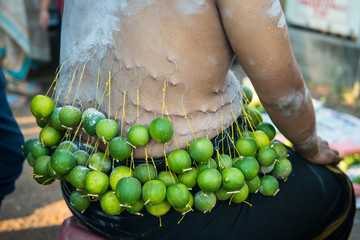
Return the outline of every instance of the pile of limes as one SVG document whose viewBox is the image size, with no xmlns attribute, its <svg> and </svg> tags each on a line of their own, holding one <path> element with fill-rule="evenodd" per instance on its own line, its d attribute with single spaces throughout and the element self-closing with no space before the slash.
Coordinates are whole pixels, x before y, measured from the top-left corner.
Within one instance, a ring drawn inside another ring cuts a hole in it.
<svg viewBox="0 0 360 240">
<path fill-rule="evenodd" d="M 131 158 L 133 149 L 147 144 L 150 139 L 166 144 L 173 138 L 174 132 L 172 122 L 166 118 L 156 118 L 148 126 L 134 125 L 129 129 L 126 137 L 119 136 L 119 125 L 94 108 L 89 108 L 82 112 L 79 108 L 71 106 L 55 107 L 51 98 L 43 95 L 36 95 L 31 102 L 31 110 L 42 130 L 38 139 L 33 138 L 26 141 L 23 150 L 29 164 L 34 170 L 33 178 L 42 185 L 51 184 L 55 179 L 67 181 L 75 188 L 70 195 L 70 203 L 76 210 L 83 212 L 96 200 L 107 215 L 117 215 L 124 211 L 140 215 L 143 208 L 153 216 L 162 216 L 172 208 L 183 214 L 196 209 L 203 212 L 211 211 L 218 201 L 228 200 L 232 203 L 243 203 L 250 194 L 260 193 L 266 196 L 274 196 L 279 189 L 278 180 L 284 180 L 291 174 L 292 166 L 287 157 L 287 149 L 282 143 L 274 140 L 275 129 L 271 124 L 264 122 L 246 103 L 251 101 L 250 96 L 244 105 L 247 112 L 243 119 L 243 128 L 238 131 L 236 139 L 233 138 L 234 148 L 230 154 L 220 153 L 218 148 L 206 137 L 198 138 L 191 142 L 187 149 L 176 150 L 164 157 L 166 169 L 159 172 L 155 165 L 151 163 L 114 166 L 114 160 L 125 162 Z M 102 152 L 93 147 L 78 148 L 81 144 L 75 144 L 68 133 L 77 132 L 80 128 L 89 135 L 102 140 L 107 146 L 106 151 Z M 253 131 L 245 131 L 251 127 Z M 257 118 L 256 122 L 250 118 Z"/>
</svg>

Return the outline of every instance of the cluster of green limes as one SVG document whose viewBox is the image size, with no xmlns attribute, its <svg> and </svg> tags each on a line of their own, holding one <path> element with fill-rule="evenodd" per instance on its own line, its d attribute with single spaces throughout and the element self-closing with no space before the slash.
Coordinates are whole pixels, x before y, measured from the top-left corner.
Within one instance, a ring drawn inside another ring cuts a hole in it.
<svg viewBox="0 0 360 240">
<path fill-rule="evenodd" d="M 234 203 L 240 203 L 246 200 L 249 194 L 259 192 L 266 196 L 274 196 L 279 189 L 278 180 L 287 178 L 290 174 L 292 169 L 291 164 L 287 158 L 287 149 L 282 143 L 273 140 L 275 135 L 275 128 L 270 124 L 262 121 L 261 115 L 246 105 L 252 100 L 248 95 L 244 103 L 245 115 L 243 125 L 254 131 L 239 130 L 232 156 L 225 154 L 220 154 L 209 139 L 204 137 L 192 141 L 186 150 L 181 149 L 172 152 L 165 157 L 166 165 L 166 170 L 158 172 L 156 166 L 150 163 L 139 164 L 135 167 L 123 166 L 114 167 L 112 160 L 124 160 L 130 157 L 134 147 L 145 146 L 151 138 L 160 143 L 167 143 L 172 139 L 174 132 L 171 122 L 165 118 L 157 118 L 150 123 L 149 128 L 142 125 L 133 125 L 128 131 L 126 138 L 118 135 L 118 124 L 113 120 L 107 119 L 104 114 L 93 108 L 86 109 L 83 113 L 74 106 L 55 107 L 50 98 L 42 95 L 36 95 L 31 102 L 31 110 L 39 125 L 42 129 L 38 139 L 33 138 L 26 141 L 23 149 L 29 163 L 34 169 L 34 179 L 41 184 L 49 184 L 56 179 L 68 181 L 75 189 L 70 195 L 70 204 L 77 210 L 81 212 L 90 206 L 91 201 L 98 200 L 103 211 L 109 215 L 117 215 L 125 210 L 134 214 L 139 214 L 144 207 L 151 215 L 158 216 L 166 214 L 172 206 L 176 211 L 184 214 L 194 209 L 205 212 L 212 210 L 218 200 L 228 200 Z M 93 148 L 79 149 L 78 145 L 69 140 L 63 140 L 64 133 L 66 129 L 70 130 L 81 125 L 85 132 L 91 137 L 98 137 L 106 143 L 109 151 L 104 153 Z"/>
</svg>

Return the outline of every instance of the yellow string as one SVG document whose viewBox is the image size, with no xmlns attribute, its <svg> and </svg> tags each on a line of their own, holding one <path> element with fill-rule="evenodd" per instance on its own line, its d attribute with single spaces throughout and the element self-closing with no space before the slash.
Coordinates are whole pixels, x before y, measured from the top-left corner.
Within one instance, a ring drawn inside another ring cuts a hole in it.
<svg viewBox="0 0 360 240">
<path fill-rule="evenodd" d="M 162 113 L 162 118 L 164 114 L 165 102 L 165 97 L 166 87 L 166 83 L 164 80 L 163 94 L 163 99 L 162 100 L 163 104 Z"/>
<path fill-rule="evenodd" d="M 58 95 L 55 101 L 55 106 L 56 106 L 59 100 L 59 97 L 61 93 L 62 89 L 62 87 L 59 91 Z M 63 85 L 62 86 L 63 88 Z"/>
<path fill-rule="evenodd" d="M 77 94 L 78 94 L 78 91 L 82 80 L 83 74 L 86 66 L 86 62 L 83 67 L 83 68 L 80 78 L 77 88 L 74 99 L 73 100 L 72 106 L 74 106 Z"/>
<path fill-rule="evenodd" d="M 76 72 L 76 70 L 75 70 L 72 78 L 68 93 L 66 97 L 65 98 L 65 105 L 67 103 L 69 95 L 70 94 L 73 82 Z"/>
<path fill-rule="evenodd" d="M 46 96 L 48 95 L 54 83 L 56 82 L 56 84 L 54 90 L 56 89 L 58 77 L 60 72 L 62 69 L 66 61 L 64 61 L 56 75 L 56 76 L 53 81 L 46 94 Z M 55 92 L 55 90 L 52 95 L 52 99 L 53 97 L 53 96 Z"/>
<path fill-rule="evenodd" d="M 235 146 L 235 144 L 233 140 L 227 132 L 225 133 L 228 135 L 229 139 L 233 145 L 234 146 Z M 239 155 L 240 157 L 240 154 L 237 149 L 238 148 L 234 147 L 234 151 L 236 150 L 236 151 Z M 235 154 L 234 155 L 235 157 Z"/>
<path fill-rule="evenodd" d="M 120 136 L 122 136 L 123 127 L 123 123 L 125 115 L 125 110 L 126 96 L 126 91 L 124 91 L 123 107 L 122 112 L 121 128 Z"/>
<path fill-rule="evenodd" d="M 188 124 L 193 135 L 194 139 L 196 139 L 196 137 L 192 128 L 190 122 L 188 118 L 185 110 L 183 105 L 181 105 L 184 113 L 185 114 L 184 118 L 185 116 L 185 119 L 187 119 Z"/>
<path fill-rule="evenodd" d="M 224 136 L 223 135 L 224 131 L 223 120 L 222 113 L 220 114 L 221 122 L 221 127 L 222 131 L 221 132 L 222 137 L 221 140 L 222 138 L 221 144 L 222 142 L 222 152 L 224 155 Z"/>
<path fill-rule="evenodd" d="M 244 200 L 243 202 L 247 204 L 251 207 L 253 207 L 251 206 L 253 205 L 248 202 Z"/>
<path fill-rule="evenodd" d="M 96 95 L 95 104 L 95 108 L 96 110 L 98 95 L 99 82 L 100 78 L 100 66 L 98 69 L 98 76 L 97 80 Z"/>
<path fill-rule="evenodd" d="M 109 85 L 109 93 L 108 94 L 109 98 L 108 103 L 109 101 L 108 105 L 109 103 L 108 112 L 108 118 L 110 119 L 111 114 L 110 113 L 110 103 L 111 89 L 111 71 L 109 71 L 109 77 L 108 81 Z"/>
<path fill-rule="evenodd" d="M 163 102 L 163 108 L 165 111 L 168 119 L 172 124 L 172 122 L 168 113 L 167 109 L 165 105 L 165 103 L 163 100 L 162 104 Z M 179 148 L 175 133 L 175 131 L 173 135 L 174 139 L 174 140 L 178 150 L 179 150 Z"/>
<path fill-rule="evenodd" d="M 140 105 L 139 96 L 139 88 L 137 88 L 137 125 L 141 125 L 139 123 L 139 103 Z"/>
<path fill-rule="evenodd" d="M 107 81 L 105 88 L 101 99 L 98 108 L 97 106 L 97 110 L 99 110 L 103 100 L 105 96 L 105 94 L 107 90 L 109 84 L 108 83 Z"/>
</svg>

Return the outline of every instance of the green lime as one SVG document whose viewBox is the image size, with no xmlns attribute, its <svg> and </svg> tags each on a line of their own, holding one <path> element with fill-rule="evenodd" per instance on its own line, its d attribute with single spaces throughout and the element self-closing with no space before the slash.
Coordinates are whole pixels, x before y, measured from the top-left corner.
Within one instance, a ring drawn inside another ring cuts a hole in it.
<svg viewBox="0 0 360 240">
<path fill-rule="evenodd" d="M 90 169 L 86 167 L 82 166 L 76 166 L 66 175 L 66 179 L 71 185 L 77 189 L 84 189 L 85 184 L 85 180 L 87 175 L 90 171 Z"/>
<path fill-rule="evenodd" d="M 190 199 L 190 193 L 188 189 L 185 185 L 181 183 L 176 183 L 178 184 L 173 184 L 168 187 L 166 191 L 166 198 L 172 207 L 177 208 L 185 208 Z"/>
<path fill-rule="evenodd" d="M 35 181 L 41 185 L 48 185 L 54 182 L 55 180 L 54 178 L 50 177 L 40 177 L 36 175 L 33 176 L 33 177 Z"/>
<path fill-rule="evenodd" d="M 120 203 L 116 197 L 115 193 L 112 191 L 108 191 L 101 197 L 100 202 L 101 209 L 108 215 L 119 215 L 121 212 L 123 208 L 120 205 Z"/>
<path fill-rule="evenodd" d="M 83 166 L 87 166 L 89 155 L 86 151 L 82 150 L 77 150 L 73 153 L 76 161 L 76 165 Z"/>
<path fill-rule="evenodd" d="M 125 205 L 130 206 L 130 205 L 135 203 L 136 202 L 140 199 L 142 190 L 140 181 L 135 178 L 131 177 L 122 177 L 117 183 L 115 189 L 115 193 L 117 198 L 122 205 Z"/>
<path fill-rule="evenodd" d="M 58 144 L 61 140 L 62 136 L 61 132 L 50 126 L 46 126 L 41 130 L 39 134 L 39 138 L 42 143 L 47 146 L 54 146 Z"/>
<path fill-rule="evenodd" d="M 260 180 L 259 176 L 257 176 L 252 179 L 248 181 L 246 181 L 247 186 L 248 186 L 250 194 L 251 193 L 257 193 L 260 187 Z"/>
<path fill-rule="evenodd" d="M 115 191 L 117 182 L 121 179 L 125 177 L 133 177 L 133 170 L 130 168 L 126 166 L 119 166 L 115 168 L 114 168 L 111 173 L 110 176 L 110 185 L 111 189 Z"/>
<path fill-rule="evenodd" d="M 51 161 L 48 161 L 47 166 L 47 172 L 49 177 L 56 179 L 62 179 L 64 176 L 63 175 L 58 173 L 53 169 L 51 165 Z"/>
<path fill-rule="evenodd" d="M 192 142 L 191 143 L 189 147 L 189 153 L 191 157 L 191 158 L 197 162 L 204 162 L 211 158 L 212 154 L 213 156 L 214 148 L 212 142 L 207 138 L 203 137 L 197 139 Z"/>
<path fill-rule="evenodd" d="M 71 206 L 76 210 L 80 212 L 82 212 L 86 210 L 89 207 L 91 203 L 88 197 L 87 196 L 83 196 L 81 192 L 76 190 L 75 190 L 70 194 L 69 201 Z"/>
<path fill-rule="evenodd" d="M 252 131 L 245 130 L 241 132 L 242 137 L 250 137 L 250 136 L 252 133 Z"/>
<path fill-rule="evenodd" d="M 257 144 L 258 148 L 259 149 L 270 145 L 270 140 L 266 133 L 260 130 L 257 130 L 251 134 L 250 137 L 254 139 Z"/>
<path fill-rule="evenodd" d="M 36 118 L 36 122 L 37 124 L 40 128 L 44 128 L 49 122 L 50 118 L 50 116 L 49 116 L 45 118 Z"/>
<path fill-rule="evenodd" d="M 54 128 L 60 131 L 64 130 L 65 128 L 61 122 L 59 118 L 59 114 L 61 110 L 64 107 L 56 107 L 53 111 L 50 117 L 50 125 Z"/>
<path fill-rule="evenodd" d="M 129 142 L 133 145 L 137 147 L 144 146 L 147 144 L 150 138 L 149 131 L 147 127 L 142 125 L 134 125 L 132 126 L 131 126 L 127 134 L 127 138 Z"/>
<path fill-rule="evenodd" d="M 23 150 L 23 154 L 24 156 L 28 156 L 29 152 L 30 154 L 31 149 L 34 144 L 35 143 L 40 140 L 36 139 L 37 138 L 31 138 L 27 140 L 26 140 L 23 146 L 22 145 Z"/>
<path fill-rule="evenodd" d="M 147 212 L 154 216 L 160 216 L 164 215 L 170 210 L 171 206 L 171 205 L 165 200 L 160 203 L 156 204 L 149 204 L 145 205 Z"/>
<path fill-rule="evenodd" d="M 238 161 L 243 159 L 243 157 L 236 157 L 232 159 L 233 167 L 234 165 L 237 161 Z"/>
<path fill-rule="evenodd" d="M 217 201 L 214 193 L 205 193 L 201 191 L 200 191 L 196 193 L 194 197 L 194 205 L 196 209 L 205 213 L 208 211 L 212 211 L 210 210 L 215 206 Z"/>
<path fill-rule="evenodd" d="M 183 184 L 188 188 L 192 188 L 197 184 L 197 180 L 198 172 L 197 168 L 193 167 L 189 170 L 179 174 L 178 177 L 179 182 Z"/>
<path fill-rule="evenodd" d="M 91 194 L 100 195 L 104 194 L 107 190 L 109 186 L 109 178 L 105 173 L 98 171 L 92 171 L 88 173 L 85 179 L 85 189 Z"/>
<path fill-rule="evenodd" d="M 192 210 L 192 208 L 194 203 L 194 199 L 193 195 L 189 192 L 190 196 L 190 198 L 188 202 L 185 207 L 181 208 L 174 208 L 177 212 L 185 214 L 186 213 Z"/>
<path fill-rule="evenodd" d="M 83 127 L 86 132 L 89 136 L 96 136 L 96 126 L 100 120 L 106 119 L 106 117 L 102 112 L 95 110 L 92 111 L 88 112 L 84 118 L 83 119 Z"/>
<path fill-rule="evenodd" d="M 32 155 L 36 160 L 39 156 L 46 155 L 50 155 L 51 153 L 51 149 L 49 147 L 45 146 L 42 145 L 39 140 L 38 140 L 34 142 L 32 147 L 30 151 Z"/>
<path fill-rule="evenodd" d="M 101 152 L 96 152 L 98 153 L 91 154 L 89 157 L 88 162 L 88 166 L 90 169 L 100 171 L 104 173 L 108 173 L 110 171 L 111 167 L 111 162 L 110 158 L 106 154 Z"/>
<path fill-rule="evenodd" d="M 70 141 L 64 141 L 60 143 L 58 147 L 58 149 L 62 149 L 70 151 L 72 153 L 73 153 L 79 149 L 77 145 L 74 142 Z"/>
<path fill-rule="evenodd" d="M 236 203 L 240 203 L 244 201 L 245 201 L 249 194 L 249 189 L 246 183 L 245 183 L 239 191 L 238 193 L 235 193 L 231 201 L 231 202 Z"/>
<path fill-rule="evenodd" d="M 277 152 L 277 156 L 278 158 L 280 157 L 284 157 L 286 158 L 288 154 L 287 149 L 284 144 L 276 140 L 272 142 L 271 147 Z"/>
<path fill-rule="evenodd" d="M 220 172 L 224 170 L 225 169 L 232 167 L 232 159 L 229 155 L 225 154 L 221 154 L 215 157 L 215 161 L 217 162 L 217 167 Z"/>
<path fill-rule="evenodd" d="M 260 130 L 264 132 L 268 135 L 270 141 L 273 140 L 276 134 L 276 130 L 274 126 L 271 124 L 267 122 L 263 122 L 259 124 L 256 128 L 256 130 Z"/>
<path fill-rule="evenodd" d="M 242 96 L 243 94 L 243 99 L 244 103 L 248 104 L 252 101 L 253 97 L 253 93 L 251 89 L 249 87 L 245 86 L 241 86 Z"/>
<path fill-rule="evenodd" d="M 170 120 L 166 118 L 156 118 L 150 123 L 149 130 L 150 136 L 156 141 L 161 143 L 165 143 L 171 140 L 173 136 L 174 132 L 173 126 Z"/>
<path fill-rule="evenodd" d="M 246 181 L 253 179 L 254 177 L 258 175 L 260 167 L 258 161 L 253 157 L 244 157 L 244 158 L 236 162 L 235 161 L 234 167 L 240 170 L 244 175 Z"/>
<path fill-rule="evenodd" d="M 115 137 L 118 133 L 119 128 L 117 124 L 114 120 L 108 119 L 102 119 L 104 120 L 100 120 L 96 126 L 96 134 L 100 139 L 108 141 Z"/>
<path fill-rule="evenodd" d="M 49 116 L 52 112 L 54 108 L 54 104 L 51 98 L 44 95 L 36 95 L 32 100 L 30 104 L 30 109 L 33 115 L 37 118 L 45 118 Z"/>
<path fill-rule="evenodd" d="M 226 169 L 221 172 L 222 178 L 222 186 L 225 190 L 230 191 L 236 191 L 240 189 L 243 186 L 244 182 L 244 176 L 242 172 L 238 169 L 233 167 Z"/>
<path fill-rule="evenodd" d="M 274 169 L 275 163 L 275 161 L 272 165 L 268 166 L 261 166 L 260 164 L 260 169 L 259 171 L 260 173 L 265 175 L 269 173 Z"/>
<path fill-rule="evenodd" d="M 82 114 L 82 120 L 84 120 L 84 119 L 88 113 L 93 112 L 97 112 L 99 111 L 95 108 L 88 108 L 84 110 Z"/>
<path fill-rule="evenodd" d="M 220 187 L 216 192 L 215 190 L 215 193 L 217 200 L 223 201 L 229 199 L 232 195 L 232 193 L 230 193 L 226 190 L 224 188 Z"/>
<path fill-rule="evenodd" d="M 148 163 L 144 163 L 136 166 L 134 170 L 134 177 L 138 179 L 142 184 L 145 184 L 147 181 L 154 180 L 157 178 L 157 171 L 154 166 Z"/>
<path fill-rule="evenodd" d="M 201 171 L 203 169 L 208 168 L 212 168 L 217 169 L 217 165 L 216 161 L 212 158 L 209 159 L 205 162 L 199 164 L 198 167 L 199 171 Z"/>
<path fill-rule="evenodd" d="M 29 152 L 27 156 L 27 160 L 28 164 L 32 167 L 34 167 L 36 159 L 32 156 L 31 152 Z"/>
<path fill-rule="evenodd" d="M 174 174 L 176 173 L 172 173 L 169 171 L 162 171 L 158 174 L 158 178 L 157 179 L 163 182 L 165 185 L 167 187 L 173 184 L 175 184 L 179 182 L 176 175 Z"/>
<path fill-rule="evenodd" d="M 74 128 L 74 127 L 78 126 L 81 120 L 81 116 L 82 114 L 80 109 L 79 108 L 68 105 L 62 108 L 59 113 L 59 119 L 62 124 L 63 125 L 70 128 Z"/>
<path fill-rule="evenodd" d="M 207 168 L 202 170 L 201 170 L 198 175 L 197 180 L 198 185 L 202 191 L 207 193 L 210 192 L 214 192 L 219 189 L 222 183 L 222 177 L 220 173 L 217 169 Z"/>
<path fill-rule="evenodd" d="M 268 175 L 267 176 L 263 176 L 260 180 L 260 193 L 266 196 L 273 196 L 277 193 L 279 189 L 279 185 L 277 180 L 274 176 Z"/>
<path fill-rule="evenodd" d="M 66 150 L 62 149 L 59 149 L 52 154 L 51 159 L 51 166 L 56 173 L 61 174 L 66 174 L 72 170 L 75 165 L 76 161 L 74 155 L 70 152 Z"/>
<path fill-rule="evenodd" d="M 168 163 L 169 166 L 171 170 L 177 173 L 182 173 L 185 169 L 189 169 L 191 166 L 192 162 L 190 156 L 187 151 L 183 150 L 177 150 L 170 153 L 167 159 Z"/>
<path fill-rule="evenodd" d="M 126 139 L 127 138 L 119 137 L 114 137 L 110 142 L 108 146 L 109 146 L 109 150 L 110 154 L 114 159 L 122 161 L 130 157 L 132 152 L 132 148 L 128 143 Z"/>
<path fill-rule="evenodd" d="M 242 137 L 236 141 L 236 149 L 237 153 L 241 156 L 254 156 L 256 153 L 258 148 L 256 142 L 253 138 L 249 137 Z"/>
<path fill-rule="evenodd" d="M 49 175 L 47 169 L 47 165 L 50 160 L 50 156 L 46 155 L 43 155 L 36 158 L 35 164 L 33 169 L 35 174 L 39 176 L 49 177 Z"/>
<path fill-rule="evenodd" d="M 142 197 L 145 202 L 145 204 L 149 203 L 151 205 L 155 205 L 160 203 L 165 200 L 166 194 L 166 187 L 164 183 L 158 180 L 153 180 L 146 182 L 143 186 L 142 193 Z"/>
<path fill-rule="evenodd" d="M 138 213 L 143 209 L 144 205 L 144 202 L 142 198 L 139 199 L 139 200 L 132 204 L 127 207 L 125 205 L 125 210 L 133 214 L 140 215 L 142 214 Z"/>
<path fill-rule="evenodd" d="M 257 155 L 257 159 L 260 165 L 263 166 L 267 167 L 273 165 L 277 157 L 277 153 L 274 149 L 269 146 L 265 146 L 258 151 Z"/>
<path fill-rule="evenodd" d="M 285 179 L 291 174 L 292 170 L 292 165 L 290 161 L 287 158 L 281 157 L 276 161 L 274 168 L 271 173 L 275 178 L 283 180 Z"/>
<path fill-rule="evenodd" d="M 247 126 L 249 126 L 249 128 L 256 129 L 257 125 L 259 125 L 263 120 L 263 118 L 261 114 L 257 109 L 253 109 L 249 107 L 247 107 L 246 110 L 247 115 L 245 115 L 245 121 Z"/>
</svg>

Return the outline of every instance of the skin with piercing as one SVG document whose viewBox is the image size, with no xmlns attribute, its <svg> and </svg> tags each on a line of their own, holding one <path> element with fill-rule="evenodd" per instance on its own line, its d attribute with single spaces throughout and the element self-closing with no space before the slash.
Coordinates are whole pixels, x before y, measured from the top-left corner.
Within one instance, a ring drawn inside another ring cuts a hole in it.
<svg viewBox="0 0 360 240">
<path fill-rule="evenodd" d="M 134 158 L 144 158 L 146 154 L 155 157 L 161 157 L 175 150 L 186 148 L 186 143 L 200 137 L 213 138 L 230 125 L 242 112 L 240 82 L 230 70 L 235 56 L 250 79 L 264 107 L 274 123 L 284 136 L 293 143 L 295 151 L 303 157 L 316 164 L 325 164 L 338 163 L 340 159 L 337 152 L 330 149 L 327 142 L 318 137 L 316 130 L 316 120 L 310 94 L 305 84 L 292 51 L 287 27 L 282 10 L 275 8 L 274 1 L 250 0 L 237 1 L 233 0 L 173 1 L 165 0 L 143 1 L 95 1 L 91 4 L 86 4 L 82 1 L 69 0 L 64 3 L 60 61 L 63 65 L 59 78 L 55 95 L 55 100 L 58 105 L 70 104 L 75 100 L 75 105 L 83 109 L 94 107 L 105 113 L 111 119 L 116 119 L 121 133 L 124 137 L 131 126 L 137 124 L 148 126 L 153 119 L 159 117 L 167 117 L 173 122 L 175 137 L 169 143 L 163 144 L 150 141 L 145 152 L 143 147 L 134 148 Z"/>
</svg>

